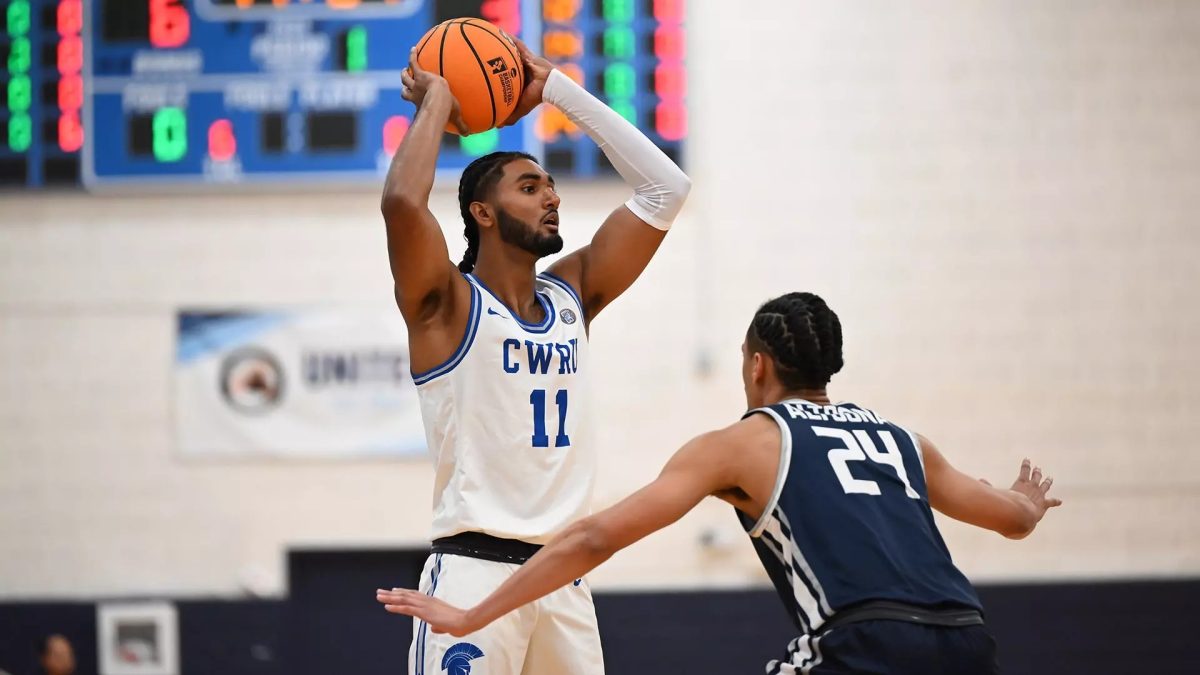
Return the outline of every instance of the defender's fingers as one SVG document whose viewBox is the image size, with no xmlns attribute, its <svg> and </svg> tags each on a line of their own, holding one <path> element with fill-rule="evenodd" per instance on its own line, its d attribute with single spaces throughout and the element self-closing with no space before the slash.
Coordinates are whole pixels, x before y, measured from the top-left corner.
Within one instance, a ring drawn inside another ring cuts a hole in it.
<svg viewBox="0 0 1200 675">
<path fill-rule="evenodd" d="M 1024 481 L 1029 480 L 1031 467 L 1031 461 L 1027 458 L 1022 461 L 1019 473 L 1019 480 Z"/>
</svg>

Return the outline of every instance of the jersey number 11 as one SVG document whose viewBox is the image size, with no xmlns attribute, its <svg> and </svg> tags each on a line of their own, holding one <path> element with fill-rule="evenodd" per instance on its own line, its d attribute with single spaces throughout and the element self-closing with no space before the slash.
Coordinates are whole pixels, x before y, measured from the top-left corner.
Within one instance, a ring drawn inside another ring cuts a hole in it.
<svg viewBox="0 0 1200 675">
<path fill-rule="evenodd" d="M 549 447 L 549 439 L 546 428 L 547 391 L 543 389 L 536 389 L 531 392 L 530 403 L 533 407 L 534 432 L 532 436 L 532 447 Z M 565 432 L 565 427 L 568 404 L 568 390 L 561 389 L 556 392 L 555 399 L 558 410 L 558 432 L 555 438 L 554 447 L 560 447 L 570 446 L 570 438 Z"/>
</svg>

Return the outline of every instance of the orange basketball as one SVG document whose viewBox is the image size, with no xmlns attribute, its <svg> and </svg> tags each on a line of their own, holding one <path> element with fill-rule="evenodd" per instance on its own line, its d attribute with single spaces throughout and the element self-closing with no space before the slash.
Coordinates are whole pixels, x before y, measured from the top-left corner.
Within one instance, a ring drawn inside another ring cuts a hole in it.
<svg viewBox="0 0 1200 675">
<path fill-rule="evenodd" d="M 439 74 L 446 79 L 461 108 L 463 119 L 472 134 L 488 130 L 503 122 L 513 111 L 524 87 L 523 66 L 517 49 L 495 25 L 481 19 L 468 17 L 448 20 L 428 31 L 417 44 L 417 62 L 424 69 Z M 458 133 L 453 124 L 447 124 L 446 131 Z"/>
</svg>

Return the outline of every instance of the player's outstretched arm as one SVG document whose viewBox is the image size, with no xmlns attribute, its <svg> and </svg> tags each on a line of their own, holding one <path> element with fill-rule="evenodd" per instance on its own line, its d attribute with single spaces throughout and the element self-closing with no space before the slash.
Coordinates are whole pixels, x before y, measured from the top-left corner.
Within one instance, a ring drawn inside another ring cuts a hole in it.
<svg viewBox="0 0 1200 675">
<path fill-rule="evenodd" d="M 985 480 L 977 480 L 955 469 L 927 438 L 919 436 L 924 459 L 927 487 L 931 506 L 949 517 L 980 527 L 992 530 L 1012 539 L 1020 539 L 1029 535 L 1044 516 L 1047 510 L 1062 504 L 1062 500 L 1046 496 L 1054 480 L 1049 477 L 1043 478 L 1040 467 L 1031 468 L 1030 459 L 1023 460 L 1018 476 L 1010 489 L 997 489 Z"/>
<path fill-rule="evenodd" d="M 428 208 L 428 200 L 433 184 L 439 147 L 445 126 L 449 120 L 465 130 L 457 103 L 444 78 L 419 68 L 413 51 L 410 55 L 410 70 L 402 74 L 402 96 L 418 106 L 414 121 L 396 152 L 386 177 L 381 206 L 387 229 L 388 252 L 395 285 L 396 301 L 410 327 L 436 313 L 445 298 L 452 297 L 451 288 L 455 275 L 441 228 Z"/>
<path fill-rule="evenodd" d="M 377 599 L 389 612 L 413 616 L 426 622 L 434 632 L 463 636 L 478 630 L 511 611 L 550 593 L 584 575 L 622 549 L 678 520 L 707 496 L 732 487 L 736 479 L 736 457 L 730 452 L 733 427 L 697 437 L 681 448 L 672 458 L 655 481 L 612 507 L 574 523 L 557 536 L 475 608 L 461 609 L 416 591 L 397 589 L 377 591 Z"/>
<path fill-rule="evenodd" d="M 527 75 L 526 93 L 510 121 L 526 113 L 540 101 L 558 108 L 596 143 L 620 175 L 634 191 L 633 197 L 612 212 L 594 236 L 590 244 L 556 262 L 549 270 L 578 288 L 584 305 L 585 319 L 589 321 L 633 283 L 649 263 L 681 209 L 691 187 L 691 181 L 684 172 L 634 126 L 544 59 L 536 55 L 520 40 L 514 39 L 525 64 Z M 528 97 L 539 94 L 540 98 L 531 105 Z"/>
</svg>

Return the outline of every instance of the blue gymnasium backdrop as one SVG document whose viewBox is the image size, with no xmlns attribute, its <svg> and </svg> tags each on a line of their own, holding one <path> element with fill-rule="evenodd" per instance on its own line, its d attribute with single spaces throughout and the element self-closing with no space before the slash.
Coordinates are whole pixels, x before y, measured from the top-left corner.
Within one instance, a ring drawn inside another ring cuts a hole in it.
<svg viewBox="0 0 1200 675">
<path fill-rule="evenodd" d="M 252 184 L 378 183 L 410 123 L 414 107 L 400 98 L 400 71 L 406 66 L 408 48 L 438 21 L 461 16 L 482 17 L 523 38 L 634 123 L 678 161 L 686 135 L 683 0 L 146 0 L 0 0 L 4 27 L 0 34 L 0 89 L 0 187 L 31 188 L 82 183 L 91 188 Z M 595 177 L 612 171 L 594 145 L 557 111 L 545 109 L 515 126 L 463 138 L 447 135 L 439 166 L 443 176 L 453 175 L 474 157 L 498 149 L 521 149 L 541 157 L 558 176 Z"/>
</svg>

